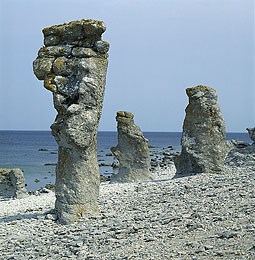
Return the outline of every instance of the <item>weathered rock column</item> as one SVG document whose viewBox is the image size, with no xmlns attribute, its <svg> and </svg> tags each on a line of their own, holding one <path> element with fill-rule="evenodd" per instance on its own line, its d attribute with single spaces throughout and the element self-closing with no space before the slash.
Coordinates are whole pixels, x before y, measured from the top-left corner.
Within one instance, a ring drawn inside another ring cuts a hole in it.
<svg viewBox="0 0 255 260">
<path fill-rule="evenodd" d="M 228 151 L 226 140 L 226 134 L 224 121 L 217 101 L 217 95 L 214 89 L 204 86 L 199 86 L 191 88 L 187 88 L 186 92 L 189 98 L 189 103 L 186 109 L 186 115 L 183 126 L 182 141 L 181 140 L 182 148 L 181 155 L 175 158 L 175 162 L 177 173 L 190 174 L 205 172 L 220 172 L 223 168 L 223 163 Z"/>
<path fill-rule="evenodd" d="M 23 173 L 21 169 L 17 168 L 0 168 L 0 198 L 16 198 L 18 199 L 26 197 L 28 195 L 25 186 L 25 181 Z"/>
<path fill-rule="evenodd" d="M 246 129 L 248 132 L 250 138 L 255 144 L 255 127 L 253 128 L 246 128 Z"/>
<path fill-rule="evenodd" d="M 59 146 L 58 159 L 58 163 L 56 169 L 56 202 L 55 207 L 59 218 L 59 222 L 65 224 L 72 223 L 84 214 L 96 213 L 98 209 L 97 199 L 99 194 L 99 170 L 97 160 L 97 136 L 98 126 L 101 115 L 107 71 L 109 43 L 101 40 L 101 35 L 106 29 L 103 21 L 89 20 L 81 20 L 72 22 L 43 29 L 45 47 L 39 50 L 37 59 L 33 63 L 34 72 L 39 80 L 44 80 L 44 87 L 53 92 L 54 106 L 58 113 L 54 123 L 51 125 L 52 132 Z"/>
<path fill-rule="evenodd" d="M 135 181 L 150 180 L 154 178 L 149 170 L 150 166 L 150 158 L 147 140 L 144 137 L 142 132 L 138 126 L 134 124 L 134 117 L 132 113 L 123 111 L 119 111 L 116 116 L 118 133 L 118 144 L 116 147 L 112 147 L 111 150 L 114 155 L 119 161 L 119 173 L 111 176 L 111 182 L 133 182 Z"/>
</svg>

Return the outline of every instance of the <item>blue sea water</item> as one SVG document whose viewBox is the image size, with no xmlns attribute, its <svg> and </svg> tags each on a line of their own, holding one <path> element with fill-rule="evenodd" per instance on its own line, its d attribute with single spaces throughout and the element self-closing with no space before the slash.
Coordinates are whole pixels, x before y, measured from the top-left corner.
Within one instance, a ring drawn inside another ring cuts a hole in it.
<svg viewBox="0 0 255 260">
<path fill-rule="evenodd" d="M 12 168 L 17 167 L 23 170 L 27 185 L 27 190 L 34 190 L 39 189 L 49 183 L 55 183 L 55 165 L 49 165 L 57 162 L 57 144 L 49 131 L 0 131 L 0 168 Z M 176 151 L 180 149 L 181 132 L 145 132 L 144 135 L 149 141 L 149 145 L 160 149 L 172 145 Z M 98 132 L 98 161 L 112 162 L 113 158 L 107 155 L 110 153 L 110 147 L 117 145 L 117 132 Z M 227 133 L 227 139 L 229 140 L 233 139 L 241 141 L 250 142 L 248 134 L 244 133 Z M 111 167 L 100 167 L 100 174 L 111 174 Z M 41 182 L 34 182 L 37 178 Z"/>
</svg>

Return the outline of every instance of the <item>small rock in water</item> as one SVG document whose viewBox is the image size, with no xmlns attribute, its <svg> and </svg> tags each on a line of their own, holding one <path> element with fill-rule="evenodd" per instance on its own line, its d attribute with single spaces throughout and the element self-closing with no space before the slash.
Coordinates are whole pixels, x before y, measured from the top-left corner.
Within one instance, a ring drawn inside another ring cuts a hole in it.
<svg viewBox="0 0 255 260">
<path fill-rule="evenodd" d="M 110 162 L 104 162 L 102 163 L 101 164 L 100 162 L 99 167 L 106 166 L 112 166 L 112 163 Z"/>
<path fill-rule="evenodd" d="M 42 148 L 38 149 L 38 151 L 47 151 L 49 150 L 45 148 Z"/>
<path fill-rule="evenodd" d="M 40 191 L 42 193 L 49 193 L 53 191 L 49 189 L 48 189 L 44 187 L 45 188 L 41 188 Z"/>
<path fill-rule="evenodd" d="M 53 191 L 55 190 L 55 185 L 53 184 L 46 184 L 45 187 L 47 189 Z"/>
</svg>

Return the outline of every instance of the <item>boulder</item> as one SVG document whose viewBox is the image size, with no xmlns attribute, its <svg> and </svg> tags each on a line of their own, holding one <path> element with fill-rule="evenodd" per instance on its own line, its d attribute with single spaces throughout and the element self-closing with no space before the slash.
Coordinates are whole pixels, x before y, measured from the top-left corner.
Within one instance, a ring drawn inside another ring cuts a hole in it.
<svg viewBox="0 0 255 260">
<path fill-rule="evenodd" d="M 250 138 L 255 144 L 255 127 L 253 128 L 246 128 L 246 129 L 248 132 Z"/>
<path fill-rule="evenodd" d="M 220 172 L 224 169 L 223 165 L 226 155 L 229 150 L 226 140 L 226 134 L 224 121 L 217 101 L 217 95 L 215 90 L 209 87 L 203 86 L 202 85 L 191 88 L 187 88 L 186 92 L 189 98 L 189 103 L 185 110 L 186 114 L 183 126 L 183 130 L 181 143 L 182 147 L 181 154 L 174 159 L 177 171 L 177 174 L 193 174 L 205 172 L 211 172 L 215 173 Z"/>
<path fill-rule="evenodd" d="M 116 119 L 117 123 L 118 135 L 118 146 L 110 148 L 112 152 L 119 162 L 119 173 L 111 176 L 111 182 L 131 182 L 147 180 L 152 180 L 153 176 L 149 170 L 150 168 L 150 158 L 148 145 L 148 141 L 144 137 L 142 132 L 138 126 L 134 124 L 134 117 L 132 113 L 123 111 L 118 111 Z"/>
<path fill-rule="evenodd" d="M 39 56 L 35 61 L 33 65 L 34 72 L 37 77 L 44 80 L 44 87 L 53 93 L 54 106 L 58 113 L 54 123 L 51 125 L 52 133 L 56 140 L 59 148 L 58 159 L 56 170 L 56 202 L 55 206 L 59 222 L 63 224 L 67 224 L 72 223 L 85 214 L 96 214 L 98 211 L 98 205 L 97 201 L 99 193 L 99 186 L 100 182 L 99 169 L 97 161 L 97 134 L 99 121 L 101 116 L 104 94 L 108 61 L 108 49 L 104 48 L 104 52 L 98 49 L 98 41 L 102 41 L 101 36 L 105 30 L 105 26 L 102 21 L 90 20 L 83 20 L 72 22 L 43 29 L 45 47 L 41 48 L 39 52 Z M 42 65 L 39 61 L 43 61 Z"/>
<path fill-rule="evenodd" d="M 23 173 L 20 168 L 11 168 L 9 169 L 5 168 L 1 168 L 0 171 L 0 197 L 3 198 L 16 198 L 18 199 L 26 197 L 28 195 L 25 186 L 25 181 Z"/>
</svg>

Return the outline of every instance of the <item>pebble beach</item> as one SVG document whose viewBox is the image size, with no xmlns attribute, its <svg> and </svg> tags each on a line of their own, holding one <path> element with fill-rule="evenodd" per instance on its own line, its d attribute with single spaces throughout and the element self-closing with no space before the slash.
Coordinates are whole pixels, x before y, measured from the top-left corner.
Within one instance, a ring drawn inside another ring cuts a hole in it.
<svg viewBox="0 0 255 260">
<path fill-rule="evenodd" d="M 100 195 L 99 199 L 100 211 L 98 215 L 83 217 L 79 222 L 69 225 L 60 225 L 55 222 L 54 205 L 55 198 L 54 192 L 42 193 L 31 195 L 23 199 L 0 201 L 0 259 L 161 259 L 255 259 L 255 166 L 251 163 L 254 158 L 250 156 L 248 162 L 240 163 L 240 157 L 234 156 L 226 166 L 226 174 L 210 174 L 206 173 L 178 178 L 174 177 L 175 167 L 170 165 L 168 169 L 160 171 L 156 174 L 157 178 L 153 181 L 121 184 L 102 183 L 100 187 Z"/>
</svg>

